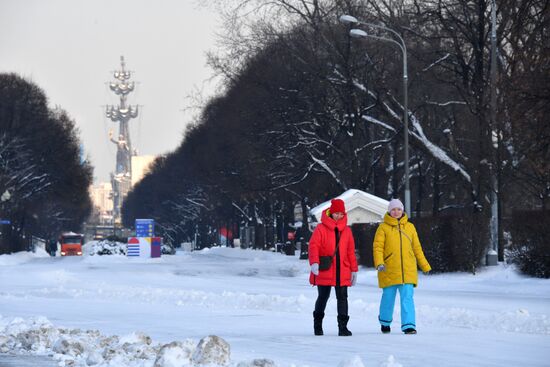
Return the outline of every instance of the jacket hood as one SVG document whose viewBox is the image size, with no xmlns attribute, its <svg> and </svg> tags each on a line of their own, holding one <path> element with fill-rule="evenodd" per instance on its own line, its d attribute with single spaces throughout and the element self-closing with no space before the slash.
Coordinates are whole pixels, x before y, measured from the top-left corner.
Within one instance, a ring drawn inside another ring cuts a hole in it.
<svg viewBox="0 0 550 367">
<path fill-rule="evenodd" d="M 321 223 L 326 226 L 331 230 L 333 231 L 337 227 L 340 233 L 344 230 L 347 225 L 347 213 L 344 213 L 344 217 L 336 222 L 332 217 L 329 216 L 331 210 L 327 209 L 322 212 L 321 221 Z"/>
<path fill-rule="evenodd" d="M 396 226 L 399 224 L 403 226 L 404 225 L 408 222 L 408 217 L 406 213 L 403 213 L 402 217 L 398 220 L 390 215 L 389 213 L 386 213 L 384 217 L 384 223 L 385 223 L 391 226 Z"/>
</svg>

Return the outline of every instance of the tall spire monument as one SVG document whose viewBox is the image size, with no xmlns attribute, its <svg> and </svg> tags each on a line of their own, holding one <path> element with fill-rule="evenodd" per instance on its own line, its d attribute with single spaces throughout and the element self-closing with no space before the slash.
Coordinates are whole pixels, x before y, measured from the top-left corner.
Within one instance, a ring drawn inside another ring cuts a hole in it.
<svg viewBox="0 0 550 367">
<path fill-rule="evenodd" d="M 121 55 L 121 69 L 114 72 L 115 81 L 109 83 L 110 88 L 119 98 L 119 106 L 110 105 L 106 106 L 106 116 L 116 123 L 119 123 L 119 131 L 118 138 L 114 138 L 111 130 L 109 134 L 110 140 L 117 146 L 116 163 L 115 172 L 111 174 L 111 179 L 113 191 L 113 218 L 115 223 L 121 223 L 121 208 L 123 200 L 129 191 L 131 186 L 131 164 L 132 150 L 128 123 L 133 118 L 138 117 L 138 106 L 132 106 L 128 105 L 127 100 L 128 95 L 134 90 L 134 82 L 130 80 L 131 76 L 131 72 L 125 69 L 125 64 L 124 57 Z"/>
</svg>

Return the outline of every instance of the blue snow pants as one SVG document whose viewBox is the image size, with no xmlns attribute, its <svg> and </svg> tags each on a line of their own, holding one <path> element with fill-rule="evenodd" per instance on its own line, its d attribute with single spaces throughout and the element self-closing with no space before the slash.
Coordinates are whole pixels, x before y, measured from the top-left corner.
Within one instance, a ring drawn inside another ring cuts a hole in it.
<svg viewBox="0 0 550 367">
<path fill-rule="evenodd" d="M 401 318 L 401 330 L 412 328 L 416 329 L 415 318 L 415 310 L 413 296 L 414 288 L 413 284 L 404 284 L 402 285 L 396 285 L 383 288 L 383 292 L 380 305 L 379 316 L 379 321 L 381 325 L 390 326 L 393 319 L 393 313 L 396 295 L 398 289 L 400 294 Z"/>
</svg>

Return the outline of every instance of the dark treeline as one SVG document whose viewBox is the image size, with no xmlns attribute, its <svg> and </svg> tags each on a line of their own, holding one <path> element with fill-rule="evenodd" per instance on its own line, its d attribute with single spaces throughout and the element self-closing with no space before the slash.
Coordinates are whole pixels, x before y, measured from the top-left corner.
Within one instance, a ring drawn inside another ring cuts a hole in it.
<svg viewBox="0 0 550 367">
<path fill-rule="evenodd" d="M 265 225 L 264 239 L 270 243 L 283 240 L 289 223 L 293 222 L 294 205 L 300 204 L 304 210 L 353 187 L 384 198 L 404 196 L 402 54 L 397 44 L 369 38 L 360 41 L 349 37 L 350 26 L 338 22 L 341 14 L 351 14 L 364 21 L 392 28 L 404 38 L 408 53 L 410 176 L 413 217 L 474 214 L 491 217 L 491 208 L 497 208 L 501 241 L 514 210 L 547 209 L 550 196 L 550 89 L 549 0 L 497 0 L 497 44 L 496 115 L 491 115 L 491 0 L 403 1 L 236 1 L 234 11 L 226 11 L 227 25 L 221 41 L 227 48 L 209 57 L 212 67 L 225 78 L 224 93 L 208 103 L 195 125 L 189 128 L 179 149 L 156 162 L 154 169 L 128 196 L 123 209 L 124 223 L 132 227 L 134 218 L 154 217 L 166 237 L 179 243 L 224 227 L 235 229 L 238 224 Z M 373 36 L 391 38 L 392 34 L 367 26 L 362 27 Z"/>
<path fill-rule="evenodd" d="M 78 231 L 91 210 L 91 201 L 87 191 L 92 179 L 92 167 L 87 163 L 80 163 L 80 144 L 74 122 L 64 111 L 58 108 L 52 109 L 48 108 L 47 97 L 38 86 L 14 74 L 0 74 L 0 218 L 11 222 L 1 226 L 0 254 L 26 249 L 33 235 L 45 239 L 56 239 L 60 232 L 69 230 Z"/>
</svg>

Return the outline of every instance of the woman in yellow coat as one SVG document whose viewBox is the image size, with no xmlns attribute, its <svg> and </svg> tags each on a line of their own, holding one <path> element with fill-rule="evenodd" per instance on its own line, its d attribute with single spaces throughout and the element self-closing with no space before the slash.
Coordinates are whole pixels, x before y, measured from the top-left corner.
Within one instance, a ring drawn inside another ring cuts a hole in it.
<svg viewBox="0 0 550 367">
<path fill-rule="evenodd" d="M 415 313 L 413 294 L 418 281 L 418 266 L 426 274 L 432 269 L 424 255 L 416 230 L 413 224 L 409 222 L 402 203 L 399 199 L 392 199 L 388 206 L 388 211 L 385 215 L 384 220 L 379 226 L 376 232 L 373 244 L 374 265 L 378 272 L 378 283 L 383 292 L 380 305 L 379 321 L 382 333 L 390 333 L 396 294 L 399 290 L 401 310 L 401 330 L 406 334 L 416 334 Z"/>
</svg>

